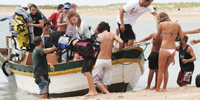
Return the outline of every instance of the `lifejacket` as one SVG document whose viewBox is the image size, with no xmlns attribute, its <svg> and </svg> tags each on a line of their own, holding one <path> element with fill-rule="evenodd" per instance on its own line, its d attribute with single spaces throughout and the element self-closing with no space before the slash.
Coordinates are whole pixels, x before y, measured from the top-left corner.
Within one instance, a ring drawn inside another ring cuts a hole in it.
<svg viewBox="0 0 200 100">
<path fill-rule="evenodd" d="M 32 23 L 32 19 L 30 15 L 22 8 L 17 7 L 15 11 L 15 15 L 16 15 L 14 19 L 12 21 L 10 25 L 11 28 L 12 26 L 14 30 L 10 31 L 12 32 L 12 39 L 14 43 L 15 49 L 21 50 L 25 50 L 30 51 L 31 47 L 30 45 L 33 44 L 33 40 L 34 36 L 33 32 L 33 28 L 32 26 L 28 27 L 27 26 L 26 24 L 27 22 Z"/>
</svg>

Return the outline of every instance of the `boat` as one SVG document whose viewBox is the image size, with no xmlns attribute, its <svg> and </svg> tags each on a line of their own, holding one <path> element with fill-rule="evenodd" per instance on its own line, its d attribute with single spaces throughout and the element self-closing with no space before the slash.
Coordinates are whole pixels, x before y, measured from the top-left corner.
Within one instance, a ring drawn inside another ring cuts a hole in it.
<svg viewBox="0 0 200 100">
<path fill-rule="evenodd" d="M 57 63 L 56 59 L 57 59 L 55 54 L 48 54 L 47 57 L 48 62 L 53 64 L 55 68 L 55 72 L 51 72 L 49 68 L 49 74 L 51 81 L 49 89 L 50 96 L 53 97 L 61 97 L 76 96 L 80 96 L 86 94 L 88 91 L 88 85 L 87 78 L 81 73 L 83 62 L 85 60 L 82 59 L 74 61 L 70 61 L 65 63 Z M 137 46 L 133 46 L 133 47 L 124 48 L 121 52 L 116 52 L 112 53 L 112 70 L 113 70 L 112 74 L 112 78 L 111 85 L 107 88 L 111 92 L 123 92 L 127 91 L 127 87 L 130 89 L 134 89 L 141 75 L 143 74 L 144 70 L 143 63 L 144 65 L 144 58 L 143 49 Z M 10 84 L 16 88 L 20 89 L 32 94 L 39 94 L 39 88 L 36 84 L 33 77 L 34 77 L 33 71 L 32 58 L 32 54 L 28 52 L 22 52 L 22 59 L 19 61 L 11 61 L 9 57 L 10 57 L 11 53 L 10 53 L 12 48 L 9 48 L 9 43 L 8 43 L 6 48 L 0 48 L 0 66 L 5 75 L 5 76 L 8 80 L 9 84 Z M 6 41 L 8 42 L 8 40 L 8 39 L 12 37 L 7 36 Z"/>
</svg>

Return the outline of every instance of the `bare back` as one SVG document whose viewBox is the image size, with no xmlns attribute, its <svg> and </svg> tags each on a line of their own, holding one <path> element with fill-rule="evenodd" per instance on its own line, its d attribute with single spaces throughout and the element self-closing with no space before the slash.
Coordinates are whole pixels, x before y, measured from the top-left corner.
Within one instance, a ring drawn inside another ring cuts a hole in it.
<svg viewBox="0 0 200 100">
<path fill-rule="evenodd" d="M 181 39 L 183 37 L 182 34 L 182 30 L 179 24 L 174 22 L 170 22 L 172 21 L 168 22 L 166 21 L 159 24 L 158 34 L 156 34 L 160 37 L 161 35 L 162 39 L 161 48 L 170 49 L 174 49 L 176 47 L 175 44 L 175 40 L 178 35 Z"/>
<path fill-rule="evenodd" d="M 103 33 L 99 33 L 98 36 L 99 41 L 101 42 L 100 47 L 100 52 L 98 56 L 98 59 L 111 59 L 111 55 L 113 46 L 113 43 L 115 39 L 115 36 L 116 34 L 105 31 Z"/>
</svg>

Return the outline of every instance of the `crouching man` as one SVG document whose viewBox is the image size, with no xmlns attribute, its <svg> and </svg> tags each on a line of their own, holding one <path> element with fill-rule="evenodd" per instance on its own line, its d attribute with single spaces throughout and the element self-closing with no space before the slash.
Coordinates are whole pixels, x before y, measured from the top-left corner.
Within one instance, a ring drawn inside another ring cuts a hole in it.
<svg viewBox="0 0 200 100">
<path fill-rule="evenodd" d="M 52 64 L 48 63 L 47 64 L 46 54 L 53 52 L 53 51 L 57 49 L 56 48 L 54 45 L 52 48 L 48 48 L 44 49 L 43 47 L 43 43 L 41 38 L 40 36 L 36 36 L 34 39 L 34 41 L 35 49 L 34 49 L 32 54 L 33 66 L 35 81 L 35 83 L 39 86 L 40 90 L 40 94 L 42 99 L 50 98 L 49 97 L 49 79 L 48 70 L 48 66 L 50 66 L 51 71 L 55 72 L 54 71 L 54 66 Z"/>
</svg>

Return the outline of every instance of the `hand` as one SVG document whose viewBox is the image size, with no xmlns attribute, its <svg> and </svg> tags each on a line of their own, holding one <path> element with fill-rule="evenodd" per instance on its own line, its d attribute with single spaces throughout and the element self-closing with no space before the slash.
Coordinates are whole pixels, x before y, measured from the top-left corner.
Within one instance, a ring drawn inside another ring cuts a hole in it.
<svg viewBox="0 0 200 100">
<path fill-rule="evenodd" d="M 51 64 L 49 64 L 51 71 L 54 72 L 55 70 L 54 66 Z"/>
<path fill-rule="evenodd" d="M 27 26 L 32 26 L 32 23 L 27 23 Z"/>
<path fill-rule="evenodd" d="M 192 45 L 199 43 L 198 42 L 198 40 L 191 40 L 190 43 Z"/>
<path fill-rule="evenodd" d="M 183 64 L 185 64 L 189 62 L 185 59 L 182 59 Z"/>
<path fill-rule="evenodd" d="M 120 25 L 120 29 L 123 33 L 125 29 L 125 26 L 122 24 Z"/>
</svg>

